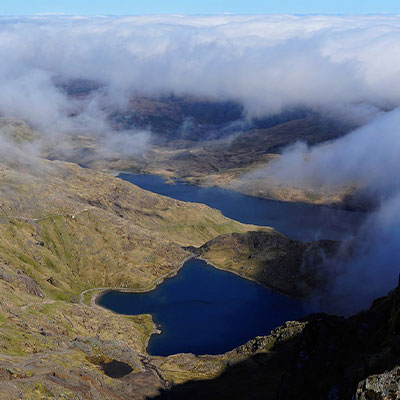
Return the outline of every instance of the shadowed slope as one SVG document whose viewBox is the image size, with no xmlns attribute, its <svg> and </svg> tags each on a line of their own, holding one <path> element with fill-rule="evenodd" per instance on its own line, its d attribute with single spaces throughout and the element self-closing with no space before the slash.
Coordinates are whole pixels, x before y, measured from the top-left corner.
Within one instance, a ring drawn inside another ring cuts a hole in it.
<svg viewBox="0 0 400 400">
<path fill-rule="evenodd" d="M 152 399 L 265 399 L 269 400 L 282 399 L 349 399 L 356 394 L 358 383 L 372 374 L 379 374 L 397 365 L 400 354 L 399 340 L 400 336 L 398 310 L 400 295 L 400 286 L 386 297 L 375 301 L 370 310 L 358 314 L 348 319 L 322 314 L 312 315 L 299 322 L 286 323 L 283 327 L 275 329 L 270 336 L 256 338 L 230 353 L 242 355 L 242 361 L 231 362 L 227 361 L 224 372 L 215 379 L 200 381 L 193 381 L 173 387 Z M 393 396 L 398 395 L 397 386 L 399 382 L 395 370 L 382 377 L 372 377 L 366 382 L 361 383 L 358 389 L 357 399 L 369 399 L 398 398 Z M 390 396 L 384 398 L 385 393 Z"/>
</svg>

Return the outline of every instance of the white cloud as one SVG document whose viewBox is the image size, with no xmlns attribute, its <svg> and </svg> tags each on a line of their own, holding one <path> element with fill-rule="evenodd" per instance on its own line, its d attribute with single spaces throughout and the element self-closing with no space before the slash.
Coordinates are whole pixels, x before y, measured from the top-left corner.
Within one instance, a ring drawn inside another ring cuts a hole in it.
<svg viewBox="0 0 400 400">
<path fill-rule="evenodd" d="M 244 102 L 249 113 L 261 114 L 279 111 L 283 106 L 302 104 L 313 106 L 319 105 L 365 103 L 391 107 L 400 105 L 400 16 L 363 16 L 357 17 L 317 16 L 240 16 L 188 17 L 177 16 L 149 16 L 110 18 L 100 17 L 48 16 L 12 18 L 0 18 L 1 87 L 7 82 L 22 80 L 34 71 L 43 75 L 94 79 L 104 82 L 116 96 L 125 96 L 137 91 L 151 94 L 163 92 L 187 93 L 222 98 L 234 98 Z M 10 105 L 4 106 L 0 100 L 0 110 L 8 111 Z M 63 106 L 50 99 L 51 103 L 62 111 Z"/>
<path fill-rule="evenodd" d="M 286 183 L 302 188 L 339 187 L 348 184 L 358 184 L 363 191 L 372 195 L 377 199 L 379 206 L 369 217 L 358 233 L 356 241 L 350 245 L 354 247 L 351 259 L 345 260 L 330 260 L 328 268 L 341 274 L 330 281 L 328 300 L 330 311 L 354 312 L 363 307 L 367 307 L 374 298 L 385 294 L 396 285 L 400 269 L 400 185 L 399 173 L 400 169 L 400 107 L 390 112 L 383 113 L 362 127 L 330 143 L 308 148 L 304 143 L 298 143 L 285 150 L 282 157 L 254 173 L 260 176 L 264 176 L 281 183 Z"/>
</svg>

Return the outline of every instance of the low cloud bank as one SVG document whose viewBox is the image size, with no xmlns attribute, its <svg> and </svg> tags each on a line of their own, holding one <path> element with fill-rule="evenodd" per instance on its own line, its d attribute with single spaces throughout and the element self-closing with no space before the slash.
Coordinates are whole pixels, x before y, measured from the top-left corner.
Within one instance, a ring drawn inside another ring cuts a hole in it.
<svg viewBox="0 0 400 400">
<path fill-rule="evenodd" d="M 265 169 L 257 172 L 277 181 L 300 187 L 340 186 L 354 184 L 360 185 L 363 190 L 375 193 L 383 199 L 395 194 L 400 190 L 400 182 L 398 174 L 400 166 L 400 108 L 393 111 L 386 113 L 360 128 L 335 141 L 310 148 L 305 143 L 297 143 L 284 151 L 282 157 L 273 162 Z"/>
<path fill-rule="evenodd" d="M 285 150 L 280 158 L 269 164 L 267 168 L 256 171 L 257 176 L 280 183 L 284 183 L 300 188 L 322 188 L 327 187 L 334 190 L 346 185 L 358 185 L 361 191 L 377 199 L 378 207 L 370 215 L 358 233 L 356 240 L 351 243 L 354 248 L 351 258 L 329 260 L 327 267 L 333 274 L 327 294 L 322 296 L 323 305 L 330 311 L 348 313 L 367 307 L 374 298 L 385 294 L 396 285 L 400 269 L 400 183 L 400 108 L 382 115 L 364 126 L 333 142 L 309 148 L 303 143 L 298 143 Z"/>
<path fill-rule="evenodd" d="M 241 102 L 249 115 L 266 115 L 279 112 L 289 106 L 340 108 L 350 114 L 362 104 L 390 110 L 400 104 L 400 18 L 393 16 L 334 17 L 322 16 L 226 16 L 204 17 L 161 16 L 113 18 L 103 17 L 85 17 L 38 16 L 21 18 L 0 18 L 0 87 L 0 113 L 22 117 L 43 129 L 52 130 L 70 130 L 79 128 L 79 121 L 70 117 L 78 106 L 95 128 L 99 115 L 93 120 L 94 109 L 101 114 L 102 107 L 112 106 L 123 107 L 133 94 L 161 95 L 166 94 L 207 96 L 214 99 L 233 99 Z M 71 100 L 54 82 L 85 78 L 98 83 L 102 89 L 82 104 L 82 100 Z"/>
</svg>

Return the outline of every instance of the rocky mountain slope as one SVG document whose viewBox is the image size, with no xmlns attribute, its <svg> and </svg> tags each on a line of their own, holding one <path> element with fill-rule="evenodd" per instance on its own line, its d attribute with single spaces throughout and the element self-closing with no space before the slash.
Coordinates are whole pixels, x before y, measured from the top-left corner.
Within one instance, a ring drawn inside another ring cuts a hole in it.
<svg viewBox="0 0 400 400">
<path fill-rule="evenodd" d="M 251 228 L 224 217 L 220 212 L 200 204 L 185 203 L 150 193 L 121 180 L 71 164 L 34 159 L 27 159 L 13 166 L 0 164 L 0 229 L 1 233 L 0 246 L 2 261 L 25 266 L 38 281 L 43 281 L 49 290 L 65 294 L 83 288 L 82 282 L 99 286 L 121 286 L 138 287 L 147 285 L 156 278 L 177 267 L 188 254 L 181 246 L 200 245 L 219 234 L 234 231 L 245 231 Z M 45 281 L 53 277 L 53 284 Z"/>
</svg>

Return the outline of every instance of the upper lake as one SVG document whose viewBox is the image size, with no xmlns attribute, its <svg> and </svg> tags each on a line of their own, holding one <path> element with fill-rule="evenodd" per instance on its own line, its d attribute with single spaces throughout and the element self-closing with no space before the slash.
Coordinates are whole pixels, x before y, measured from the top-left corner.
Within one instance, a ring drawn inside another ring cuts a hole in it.
<svg viewBox="0 0 400 400">
<path fill-rule="evenodd" d="M 321 239 L 342 240 L 352 235 L 365 217 L 366 213 L 346 210 L 342 210 L 329 207 L 299 203 L 283 202 L 265 199 L 244 195 L 234 191 L 215 187 L 205 188 L 190 185 L 180 182 L 168 185 L 162 177 L 151 175 L 141 175 L 125 173 L 120 173 L 117 177 L 135 184 L 141 188 L 179 200 L 202 203 L 219 210 L 226 216 L 243 223 L 259 225 L 272 227 L 291 238 L 300 240 L 309 241 Z"/>
</svg>

